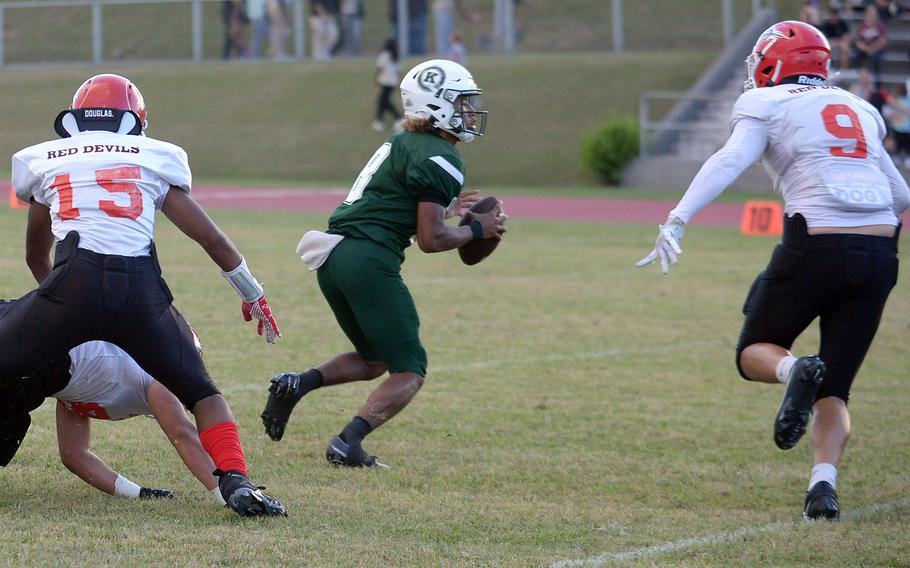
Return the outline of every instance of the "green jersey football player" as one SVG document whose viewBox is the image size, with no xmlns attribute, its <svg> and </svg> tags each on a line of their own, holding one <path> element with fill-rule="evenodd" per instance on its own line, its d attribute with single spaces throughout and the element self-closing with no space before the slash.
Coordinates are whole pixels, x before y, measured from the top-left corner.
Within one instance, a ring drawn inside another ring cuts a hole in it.
<svg viewBox="0 0 910 568">
<path fill-rule="evenodd" d="M 354 351 L 342 353 L 304 373 L 283 373 L 272 379 L 262 420 L 267 434 L 276 441 L 281 439 L 294 405 L 307 393 L 319 387 L 376 379 L 388 372 L 388 377 L 371 394 L 359 412 L 329 444 L 325 456 L 330 463 L 353 467 L 384 466 L 360 447 L 363 438 L 402 410 L 422 387 L 427 370 L 427 356 L 419 338 L 419 318 L 411 296 L 399 273 L 405 250 L 415 239 L 420 249 L 428 253 L 452 250 L 474 239 L 503 237 L 506 217 L 500 206 L 485 214 L 471 214 L 471 223 L 456 228 L 445 225 L 445 219 L 463 214 L 481 198 L 476 190 L 463 191 L 465 170 L 455 144 L 474 140 L 485 132 L 486 114 L 477 101 L 481 92 L 470 73 L 459 64 L 445 60 L 429 60 L 408 71 L 400 86 L 405 117 L 403 128 L 376 150 L 356 179 L 347 197 L 330 217 L 327 232 L 311 231 L 305 234 L 297 250 L 301 257 L 317 274 L 319 286 L 342 330 L 354 345 Z"/>
</svg>

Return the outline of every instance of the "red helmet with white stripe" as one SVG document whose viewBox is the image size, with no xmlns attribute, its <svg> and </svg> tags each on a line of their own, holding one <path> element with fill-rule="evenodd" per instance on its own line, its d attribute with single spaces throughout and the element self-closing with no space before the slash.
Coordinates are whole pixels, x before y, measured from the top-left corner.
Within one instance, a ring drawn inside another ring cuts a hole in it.
<svg viewBox="0 0 910 568">
<path fill-rule="evenodd" d="M 750 55 L 746 58 L 747 76 L 744 86 L 745 90 L 757 87 L 777 86 L 784 78 L 802 75 L 826 80 L 828 78 L 831 48 L 828 41 L 820 31 L 807 23 L 792 20 L 777 23 L 765 30 L 758 39 Z M 806 84 L 818 84 L 809 79 Z"/>
<path fill-rule="evenodd" d="M 138 117 L 144 131 L 147 124 L 147 111 L 143 96 L 137 87 L 130 81 L 124 77 L 114 74 L 100 74 L 90 78 L 81 85 L 74 95 L 71 108 L 75 109 L 92 108 L 106 108 L 134 112 Z"/>
</svg>

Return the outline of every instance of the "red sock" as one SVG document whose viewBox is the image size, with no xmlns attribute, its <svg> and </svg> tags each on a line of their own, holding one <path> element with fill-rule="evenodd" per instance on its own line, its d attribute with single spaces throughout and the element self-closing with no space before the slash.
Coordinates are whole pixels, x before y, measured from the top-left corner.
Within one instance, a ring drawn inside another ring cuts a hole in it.
<svg viewBox="0 0 910 568">
<path fill-rule="evenodd" d="M 201 444 L 211 457 L 217 468 L 226 471 L 239 471 L 247 475 L 246 464 L 238 433 L 236 422 L 223 422 L 207 428 L 199 433 Z"/>
</svg>

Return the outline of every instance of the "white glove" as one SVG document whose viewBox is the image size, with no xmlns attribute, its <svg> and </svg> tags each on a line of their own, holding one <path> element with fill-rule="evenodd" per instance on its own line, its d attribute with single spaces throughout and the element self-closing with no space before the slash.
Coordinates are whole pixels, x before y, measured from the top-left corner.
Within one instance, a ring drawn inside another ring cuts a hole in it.
<svg viewBox="0 0 910 568">
<path fill-rule="evenodd" d="M 669 217 L 667 221 L 664 225 L 659 225 L 659 232 L 654 249 L 647 256 L 635 263 L 638 268 L 650 264 L 659 258 L 661 263 L 661 269 L 663 274 L 667 274 L 669 270 L 670 265 L 675 265 L 678 261 L 677 255 L 682 254 L 682 250 L 679 244 L 683 237 L 685 230 L 685 223 L 675 217 Z"/>
</svg>

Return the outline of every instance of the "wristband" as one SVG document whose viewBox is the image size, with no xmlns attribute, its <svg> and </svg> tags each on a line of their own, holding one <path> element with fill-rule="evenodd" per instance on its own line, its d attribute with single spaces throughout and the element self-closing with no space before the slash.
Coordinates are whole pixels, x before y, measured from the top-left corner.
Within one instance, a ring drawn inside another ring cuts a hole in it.
<svg viewBox="0 0 910 568">
<path fill-rule="evenodd" d="M 482 223 L 478 220 L 473 220 L 470 222 L 470 226 L 472 234 L 472 240 L 477 240 L 483 238 L 484 228 Z"/>
<path fill-rule="evenodd" d="M 214 489 L 210 490 L 210 492 L 216 502 L 221 506 L 228 506 L 222 495 L 219 487 L 217 485 Z"/>
<path fill-rule="evenodd" d="M 115 481 L 115 490 L 114 495 L 118 497 L 133 498 L 138 498 L 140 493 L 141 487 L 119 474 L 118 475 Z"/>
<path fill-rule="evenodd" d="M 262 287 L 249 271 L 245 258 L 241 257 L 241 262 L 236 268 L 228 272 L 222 271 L 222 274 L 229 283 L 245 302 L 252 303 L 262 297 L 264 293 Z"/>
</svg>

